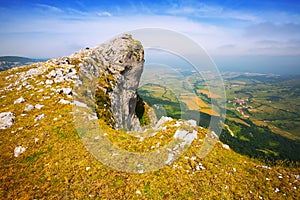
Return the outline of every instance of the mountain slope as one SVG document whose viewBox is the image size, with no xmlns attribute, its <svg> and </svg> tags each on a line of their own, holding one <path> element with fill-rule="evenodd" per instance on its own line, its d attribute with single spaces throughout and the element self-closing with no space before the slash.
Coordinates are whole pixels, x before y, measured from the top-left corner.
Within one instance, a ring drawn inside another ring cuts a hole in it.
<svg viewBox="0 0 300 200">
<path fill-rule="evenodd" d="M 71 56 L 52 60 L 6 71 L 0 73 L 0 113 L 11 112 L 14 117 L 12 126 L 0 129 L 0 172 L 1 176 L 0 195 L 2 199 L 90 199 L 191 199 L 300 199 L 300 170 L 296 167 L 284 167 L 283 163 L 273 166 L 269 166 L 261 162 L 236 153 L 218 141 L 213 150 L 207 157 L 201 159 L 196 156 L 203 145 L 207 130 L 197 126 L 197 137 L 179 159 L 160 169 L 145 173 L 127 173 L 115 170 L 99 162 L 88 150 L 82 140 L 82 133 L 76 129 L 74 118 L 78 92 L 76 86 L 80 81 L 84 82 L 80 75 L 86 69 L 94 74 L 97 63 L 93 62 L 98 59 L 92 52 L 96 49 L 80 50 Z M 104 114 L 98 121 L 107 138 L 111 140 L 114 145 L 131 152 L 144 153 L 156 151 L 172 140 L 178 121 L 171 120 L 164 123 L 165 129 L 158 130 L 156 134 L 143 140 L 121 130 L 115 130 Z M 114 81 L 106 74 L 105 82 L 101 84 L 101 75 L 98 84 L 107 90 L 112 86 Z M 110 103 L 103 93 L 99 106 Z M 104 50 L 111 47 L 111 42 L 100 47 Z M 108 60 L 104 66 L 110 66 L 113 62 Z M 118 159 L 113 154 L 108 159 Z M 120 53 L 128 56 L 128 50 Z M 93 136 L 91 140 L 100 140 L 97 138 Z M 106 67 L 101 67 L 106 73 Z M 78 97 L 83 101 L 83 97 Z"/>
</svg>

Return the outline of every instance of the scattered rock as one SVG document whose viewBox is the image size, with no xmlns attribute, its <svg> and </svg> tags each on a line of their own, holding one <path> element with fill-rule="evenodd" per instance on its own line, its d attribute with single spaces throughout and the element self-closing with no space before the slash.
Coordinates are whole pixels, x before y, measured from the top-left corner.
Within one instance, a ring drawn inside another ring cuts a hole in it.
<svg viewBox="0 0 300 200">
<path fill-rule="evenodd" d="M 141 191 L 139 190 L 137 190 L 136 193 L 138 195 L 142 195 Z"/>
<path fill-rule="evenodd" d="M 63 93 L 67 95 L 71 95 L 72 93 L 72 88 L 62 88 Z"/>
<path fill-rule="evenodd" d="M 180 146 L 183 147 L 186 145 L 190 145 L 193 141 L 195 139 L 197 139 L 197 132 L 198 131 L 194 130 L 191 132 L 184 130 L 180 130 L 180 129 L 176 131 L 173 137 L 176 139 L 180 139 L 184 141 L 180 143 Z"/>
<path fill-rule="evenodd" d="M 60 100 L 58 103 L 63 104 L 71 104 L 71 102 L 67 100 L 61 99 Z"/>
<path fill-rule="evenodd" d="M 14 101 L 14 104 L 17 104 L 25 102 L 25 99 L 22 97 L 18 98 L 18 99 Z"/>
<path fill-rule="evenodd" d="M 228 150 L 230 149 L 229 145 L 225 144 L 222 144 L 222 148 Z"/>
<path fill-rule="evenodd" d="M 18 157 L 19 155 L 19 154 L 23 153 L 26 149 L 26 147 L 19 146 L 15 148 L 14 151 L 14 157 Z"/>
<path fill-rule="evenodd" d="M 39 115 L 38 117 L 36 117 L 34 121 L 36 122 L 39 121 L 45 117 L 45 114 L 43 114 Z"/>
<path fill-rule="evenodd" d="M 48 80 L 50 79 L 46 80 L 45 84 L 50 85 L 52 85 L 54 81 L 52 80 Z"/>
<path fill-rule="evenodd" d="M 44 71 L 42 68 L 34 68 L 32 69 L 31 69 L 26 72 L 26 76 L 37 76 L 45 72 Z"/>
<path fill-rule="evenodd" d="M 156 123 L 155 128 L 155 129 L 159 129 L 161 126 L 162 125 L 166 122 L 174 120 L 170 117 L 162 116 L 158 122 Z"/>
<path fill-rule="evenodd" d="M 39 140 L 39 138 L 34 138 L 35 143 L 37 143 Z"/>
<path fill-rule="evenodd" d="M 44 107 L 44 105 L 37 104 L 36 103 L 35 108 L 40 110 L 40 109 Z"/>
<path fill-rule="evenodd" d="M 25 111 L 27 112 L 33 110 L 34 108 L 34 106 L 30 104 L 26 104 L 24 110 Z"/>
<path fill-rule="evenodd" d="M 6 129 L 11 127 L 12 126 L 14 122 L 15 116 L 12 112 L 4 112 L 0 113 L 0 130 L 2 129 Z"/>
</svg>

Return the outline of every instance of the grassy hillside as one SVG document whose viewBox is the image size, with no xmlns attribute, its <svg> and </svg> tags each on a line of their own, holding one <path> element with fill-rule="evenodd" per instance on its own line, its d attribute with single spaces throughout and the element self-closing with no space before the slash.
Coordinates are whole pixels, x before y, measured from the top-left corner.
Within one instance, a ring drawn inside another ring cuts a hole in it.
<svg viewBox="0 0 300 200">
<path fill-rule="evenodd" d="M 24 86 L 20 87 L 24 82 L 20 81 L 23 72 L 38 67 L 38 64 L 6 71 L 0 73 L 0 99 L 1 103 L 0 112 L 13 112 L 16 116 L 14 124 L 11 128 L 0 130 L 0 199 L 7 199 L 300 199 L 300 169 L 297 163 L 288 167 L 280 162 L 271 166 L 263 162 L 223 147 L 222 142 L 217 142 L 212 152 L 202 160 L 196 156 L 202 146 L 206 130 L 198 128 L 198 139 L 193 142 L 191 146 L 178 160 L 163 168 L 148 173 L 134 174 L 117 171 L 106 166 L 97 160 L 86 150 L 74 126 L 72 105 L 59 103 L 63 99 L 67 101 L 72 101 L 72 96 L 66 94 L 60 89 L 72 87 L 72 82 L 53 83 L 49 85 L 40 83 L 47 81 L 45 75 L 55 69 L 63 67 L 54 65 L 48 63 L 47 69 L 44 73 L 28 79 Z M 158 142 L 162 146 L 168 142 L 172 137 L 173 132 L 169 129 L 160 132 L 146 140 L 142 141 L 121 131 L 116 131 L 105 124 L 102 119 L 98 121 L 109 138 L 115 145 L 132 152 L 149 152 L 159 148 Z M 19 146 L 26 147 L 25 151 L 16 157 L 14 155 L 14 149 Z M 30 111 L 24 111 L 27 104 L 44 106 L 40 109 L 36 108 Z M 14 104 L 14 101 L 21 97 L 25 98 L 25 102 Z M 44 114 L 44 118 L 37 120 L 42 114 Z"/>
</svg>

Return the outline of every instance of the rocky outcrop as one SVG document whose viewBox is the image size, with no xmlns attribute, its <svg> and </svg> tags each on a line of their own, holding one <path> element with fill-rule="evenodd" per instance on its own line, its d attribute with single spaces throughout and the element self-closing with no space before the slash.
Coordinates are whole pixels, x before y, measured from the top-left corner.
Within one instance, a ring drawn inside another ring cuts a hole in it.
<svg viewBox="0 0 300 200">
<path fill-rule="evenodd" d="M 143 47 L 139 41 L 134 40 L 130 34 L 125 34 L 106 43 L 93 48 L 82 49 L 69 56 L 66 56 L 31 65 L 29 69 L 20 73 L 11 75 L 5 78 L 16 78 L 16 80 L 3 89 L 6 91 L 21 91 L 25 90 L 40 94 L 48 92 L 47 95 L 43 95 L 40 101 L 56 98 L 56 103 L 63 104 L 84 105 L 87 107 L 96 107 L 92 110 L 96 112 L 98 118 L 103 120 L 108 124 L 119 130 L 129 131 L 133 130 L 138 131 L 142 131 L 139 118 L 143 117 L 143 125 L 147 125 L 146 121 L 154 121 L 155 115 L 150 109 L 140 108 L 147 105 L 137 96 L 137 91 L 141 75 L 143 71 L 144 57 L 144 51 Z M 28 113 L 34 109 L 39 110 L 43 109 L 44 105 L 37 104 L 33 105 L 29 104 L 30 97 L 26 96 L 26 99 L 19 96 L 14 100 L 14 104 L 25 104 L 22 109 Z M 35 122 L 43 119 L 44 115 L 40 112 L 38 117 L 35 118 Z M 140 104 L 139 117 L 136 113 L 138 100 Z"/>
<path fill-rule="evenodd" d="M 111 74 L 115 79 L 115 83 L 112 90 L 109 94 L 111 101 L 111 110 L 116 121 L 115 128 L 119 129 L 130 130 L 141 130 L 139 121 L 135 114 L 135 112 L 137 101 L 137 91 L 141 75 L 143 70 L 144 58 L 144 51 L 142 46 L 140 42 L 133 40 L 130 35 L 123 35 L 123 36 L 112 41 L 106 48 L 103 52 L 103 54 L 110 65 L 108 69 Z"/>
<path fill-rule="evenodd" d="M 96 111 L 99 118 L 105 119 L 108 124 L 113 124 L 114 128 L 127 131 L 133 130 L 140 131 L 141 128 L 139 120 L 135 113 L 138 96 L 137 95 L 137 90 L 142 72 L 143 72 L 144 56 L 144 51 L 140 42 L 133 39 L 131 35 L 125 34 L 105 44 L 92 48 L 88 48 L 75 53 L 69 59 L 79 59 L 79 73 L 81 77 L 85 77 L 91 81 L 98 81 L 95 93 Z M 84 80 L 80 80 L 84 83 Z"/>
</svg>

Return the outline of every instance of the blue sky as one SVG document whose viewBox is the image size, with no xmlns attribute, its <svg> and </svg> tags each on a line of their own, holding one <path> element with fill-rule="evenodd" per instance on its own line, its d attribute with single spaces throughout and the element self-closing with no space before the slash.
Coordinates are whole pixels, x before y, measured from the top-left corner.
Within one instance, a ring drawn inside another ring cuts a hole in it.
<svg viewBox="0 0 300 200">
<path fill-rule="evenodd" d="M 235 1 L 218 1 L 175 0 L 159 1 L 155 0 L 149 1 L 118 1 L 66 0 L 62 1 L 28 0 L 12 0 L 6 1 L 0 0 L 0 55 L 15 55 L 38 58 L 53 57 L 68 55 L 75 51 L 87 46 L 95 46 L 110 39 L 114 36 L 124 32 L 139 28 L 154 27 L 170 29 L 186 35 L 201 45 L 216 61 L 218 65 L 242 65 L 250 62 L 259 67 L 266 65 L 272 66 L 272 57 L 280 58 L 289 60 L 286 66 L 299 72 L 300 57 L 300 2 L 294 1 L 251 1 L 247 0 Z M 245 58 L 245 60 L 239 59 L 238 63 L 233 62 L 235 57 Z M 253 63 L 255 57 L 259 57 L 262 62 Z"/>
</svg>

